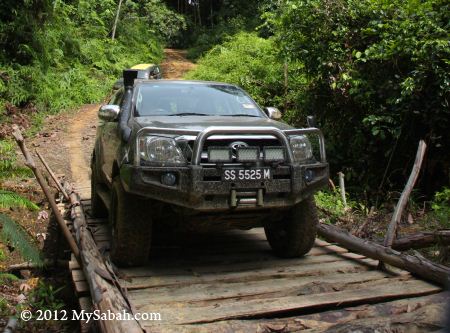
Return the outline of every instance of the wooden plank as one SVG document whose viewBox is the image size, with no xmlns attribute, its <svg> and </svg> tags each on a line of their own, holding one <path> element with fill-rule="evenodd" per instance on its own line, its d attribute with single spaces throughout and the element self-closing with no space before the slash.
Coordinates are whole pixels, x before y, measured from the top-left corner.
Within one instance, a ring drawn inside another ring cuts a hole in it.
<svg viewBox="0 0 450 333">
<path fill-rule="evenodd" d="M 272 261 L 279 262 L 281 267 L 287 264 L 297 263 L 298 259 L 293 259 L 289 262 L 274 255 L 272 251 L 268 249 L 264 251 L 257 251 L 253 250 L 248 252 L 234 252 L 217 254 L 203 253 L 190 253 L 186 251 L 175 251 L 167 253 L 153 253 L 149 261 L 149 267 L 159 269 L 163 267 L 185 267 L 188 269 L 196 269 L 192 267 L 202 267 L 214 265 L 226 266 L 242 263 L 248 263 L 247 267 L 252 268 L 257 262 Z M 336 252 L 326 249 L 328 248 L 313 248 L 307 256 L 316 256 L 333 254 Z M 355 254 L 341 254 L 343 255 L 336 258 L 342 257 L 356 259 L 366 258 L 364 256 Z"/>
<path fill-rule="evenodd" d="M 241 282 L 259 280 L 268 280 L 291 276 L 292 277 L 315 276 L 329 274 L 332 272 L 346 273 L 351 272 L 356 272 L 376 269 L 377 261 L 369 260 L 357 261 L 340 260 L 324 264 L 320 262 L 308 265 L 299 265 L 283 267 L 267 267 L 263 269 L 240 272 L 228 272 L 227 274 L 213 273 L 201 275 L 195 272 L 180 272 L 170 275 L 165 274 L 153 275 L 149 271 L 143 276 L 131 278 L 121 275 L 121 285 L 131 290 L 134 289 L 151 288 L 174 285 L 185 285 L 200 284 L 210 282 Z"/>
<path fill-rule="evenodd" d="M 166 248 L 183 248 L 191 250 L 212 250 L 216 251 L 225 248 L 234 248 L 263 247 L 268 248 L 268 244 L 266 238 L 256 238 L 251 235 L 231 233 L 215 234 L 214 233 L 208 234 L 194 234 L 190 233 L 188 234 L 177 234 L 172 236 L 164 234 L 155 235 L 153 244 L 152 245 L 154 249 L 159 247 Z"/>
<path fill-rule="evenodd" d="M 71 258 L 69 262 L 69 270 L 71 271 L 75 269 L 81 269 L 81 268 L 73 253 L 71 253 Z"/>
<path fill-rule="evenodd" d="M 122 276 L 129 278 L 148 276 L 156 277 L 154 276 L 185 275 L 190 275 L 194 274 L 198 276 L 209 274 L 218 274 L 248 272 L 262 270 L 268 270 L 276 272 L 284 270 L 303 268 L 309 265 L 320 263 L 324 265 L 334 262 L 347 260 L 348 258 L 341 256 L 324 254 L 319 256 L 306 256 L 302 258 L 284 259 L 273 257 L 265 258 L 261 260 L 256 259 L 249 262 L 246 260 L 243 262 L 228 262 L 224 260 L 218 264 L 212 265 L 203 265 L 200 263 L 191 265 L 190 263 L 183 265 L 183 262 L 152 262 L 149 266 L 124 269 L 120 270 Z M 353 260 L 354 265 L 373 264 L 376 260 L 362 259 Z M 234 259 L 230 257 L 230 261 Z"/>
<path fill-rule="evenodd" d="M 74 281 L 75 290 L 77 294 L 78 295 L 80 296 L 89 295 L 89 286 L 86 281 L 86 280 L 82 281 Z"/>
<path fill-rule="evenodd" d="M 223 320 L 237 319 L 279 315 L 288 312 L 309 310 L 334 306 L 347 306 L 352 304 L 373 302 L 391 299 L 398 297 L 407 297 L 424 295 L 439 292 L 440 288 L 426 282 L 415 280 L 407 281 L 391 281 L 382 288 L 378 285 L 363 288 L 316 294 L 312 298 L 310 295 L 292 296 L 280 298 L 259 300 L 259 299 L 242 302 L 218 303 L 211 306 L 196 307 L 189 303 L 171 303 L 169 308 L 161 308 L 159 311 L 166 322 L 176 324 L 194 324 L 205 323 Z M 148 303 L 141 306 L 136 306 L 136 309 L 141 312 L 147 312 L 154 311 L 156 305 Z"/>
<path fill-rule="evenodd" d="M 93 308 L 92 301 L 90 297 L 82 297 L 78 299 L 79 305 L 81 311 L 85 311 L 87 313 L 91 313 L 93 312 Z M 91 326 L 94 322 L 89 322 L 86 320 L 80 320 L 79 325 L 80 323 L 80 333 L 86 333 L 91 332 Z"/>
<path fill-rule="evenodd" d="M 238 230 L 234 229 L 217 232 L 182 232 L 176 233 L 177 238 L 184 239 L 190 243 L 198 243 L 196 242 L 214 244 L 220 242 L 231 240 L 242 240 L 253 241 L 260 240 L 265 241 L 266 237 L 262 228 L 257 228 L 249 230 Z M 165 234 L 163 233 L 158 236 L 165 238 L 173 239 L 173 234 Z"/>
<path fill-rule="evenodd" d="M 323 246 L 338 245 L 335 243 L 331 243 L 325 240 L 319 239 L 321 238 L 316 238 L 315 243 L 314 245 L 317 246 Z"/>
<path fill-rule="evenodd" d="M 93 307 L 92 303 L 92 299 L 88 297 L 82 297 L 78 299 L 80 307 L 80 310 L 84 310 L 87 312 L 88 312 L 92 311 Z"/>
<path fill-rule="evenodd" d="M 111 235 L 109 234 L 94 234 L 93 236 L 94 240 L 102 241 L 109 240 L 111 239 Z"/>
<path fill-rule="evenodd" d="M 100 236 L 111 235 L 111 233 L 109 229 L 100 228 L 94 227 L 89 227 L 89 229 L 91 233 L 94 237 Z"/>
<path fill-rule="evenodd" d="M 92 225 L 99 224 L 104 225 L 108 225 L 108 219 L 106 218 L 100 218 L 86 217 L 87 224 L 90 226 Z"/>
<path fill-rule="evenodd" d="M 330 254 L 341 253 L 339 254 L 347 253 L 348 251 L 348 250 L 343 248 L 335 249 L 331 249 L 327 247 L 313 247 L 309 253 L 306 255 L 310 256 L 314 256 L 326 254 Z"/>
<path fill-rule="evenodd" d="M 85 281 L 86 279 L 86 278 L 83 271 L 79 269 L 76 269 L 71 271 L 72 279 L 75 282 L 81 281 Z"/>
<path fill-rule="evenodd" d="M 239 237 L 235 235 L 230 238 L 220 240 L 220 242 L 216 239 L 212 238 L 208 240 L 202 239 L 197 241 L 180 239 L 178 242 L 171 240 L 164 241 L 161 236 L 157 236 L 156 239 L 152 245 L 152 250 L 151 252 L 152 260 L 158 260 L 159 257 L 174 257 L 178 259 L 181 257 L 193 256 L 196 261 L 198 256 L 228 254 L 228 255 L 260 251 L 264 251 L 272 254 L 272 252 L 268 243 L 265 239 L 261 240 L 257 240 Z M 330 252 L 335 251 L 340 253 L 349 251 L 340 247 L 333 246 L 329 244 L 330 248 L 324 247 L 314 247 L 309 254 L 314 255 L 314 251 L 318 251 L 321 249 L 326 249 Z"/>
<path fill-rule="evenodd" d="M 75 269 L 79 269 L 81 268 L 78 262 L 76 261 L 72 261 L 72 259 L 69 263 L 69 270 L 71 271 Z"/>
<path fill-rule="evenodd" d="M 149 332 L 180 333 L 238 332 L 303 332 L 307 333 L 332 332 L 375 332 L 377 328 L 379 332 L 394 331 L 398 333 L 423 332 L 430 332 L 445 327 L 445 320 L 441 309 L 445 308 L 448 301 L 448 293 L 442 293 L 381 303 L 315 313 L 307 315 L 295 316 L 283 318 L 244 320 L 232 320 L 196 325 L 164 325 L 164 321 L 159 325 L 154 322 L 143 327 Z"/>
<path fill-rule="evenodd" d="M 217 251 L 217 249 L 211 247 L 205 248 L 205 246 L 201 247 L 197 249 L 187 248 L 182 247 L 169 249 L 169 252 L 173 252 L 173 254 L 180 258 L 180 254 L 184 254 L 183 258 L 190 254 L 198 256 L 199 255 L 209 256 L 212 255 L 223 255 L 237 253 L 237 254 L 250 252 L 268 254 L 272 254 L 272 257 L 276 257 L 273 253 L 267 241 L 262 242 L 254 242 L 248 243 L 244 246 L 239 246 L 238 248 L 235 244 L 231 244 L 228 246 L 224 246 L 220 248 L 220 252 Z M 348 249 L 341 248 L 337 250 L 331 249 L 327 247 L 313 247 L 307 255 L 317 255 L 335 253 L 333 252 L 340 253 L 348 252 Z M 158 252 L 159 248 L 157 247 L 153 249 L 154 252 Z M 168 249 L 162 248 L 165 252 Z M 157 259 L 158 255 L 155 256 Z"/>
<path fill-rule="evenodd" d="M 157 304 L 175 302 L 198 302 L 233 298 L 241 300 L 255 298 L 282 297 L 292 295 L 307 294 L 311 295 L 318 292 L 341 290 L 345 288 L 349 284 L 355 285 L 374 280 L 383 280 L 387 282 L 389 277 L 384 272 L 378 271 L 366 271 L 368 272 L 348 273 L 347 274 L 337 273 L 330 274 L 323 276 L 309 276 L 300 278 L 294 277 L 287 277 L 276 279 L 276 284 L 269 280 L 258 280 L 246 282 L 218 283 L 205 283 L 197 285 L 177 286 L 129 291 L 128 296 L 135 306 L 147 303 Z"/>
</svg>

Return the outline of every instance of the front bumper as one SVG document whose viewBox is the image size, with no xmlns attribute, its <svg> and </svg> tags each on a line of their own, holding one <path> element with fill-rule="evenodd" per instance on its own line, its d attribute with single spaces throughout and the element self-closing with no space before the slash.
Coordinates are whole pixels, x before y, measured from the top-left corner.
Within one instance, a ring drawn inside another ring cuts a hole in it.
<svg viewBox="0 0 450 333">
<path fill-rule="evenodd" d="M 147 167 L 135 166 L 126 164 L 122 165 L 120 172 L 124 187 L 126 191 L 140 196 L 200 211 L 239 209 L 257 209 L 284 208 L 292 206 L 305 198 L 310 196 L 320 188 L 326 185 L 328 181 L 328 163 L 316 163 L 303 165 L 280 166 L 272 169 L 272 179 L 255 181 L 222 181 L 223 170 L 219 168 L 208 168 L 198 165 L 183 167 Z M 161 183 L 161 175 L 171 172 L 176 176 L 178 182 L 173 186 L 168 186 Z M 248 200 L 243 204 L 245 198 L 254 196 L 258 198 L 257 202 Z"/>
</svg>

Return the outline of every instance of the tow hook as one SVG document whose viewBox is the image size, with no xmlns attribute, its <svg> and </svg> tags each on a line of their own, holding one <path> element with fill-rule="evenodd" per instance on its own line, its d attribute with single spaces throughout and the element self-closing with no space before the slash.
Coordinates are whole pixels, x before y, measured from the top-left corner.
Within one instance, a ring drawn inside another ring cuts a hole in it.
<svg viewBox="0 0 450 333">
<path fill-rule="evenodd" d="M 255 191 L 239 191 L 232 188 L 230 198 L 230 205 L 233 209 L 239 206 L 258 206 L 260 207 L 264 205 L 263 193 L 263 189 L 258 189 Z"/>
</svg>

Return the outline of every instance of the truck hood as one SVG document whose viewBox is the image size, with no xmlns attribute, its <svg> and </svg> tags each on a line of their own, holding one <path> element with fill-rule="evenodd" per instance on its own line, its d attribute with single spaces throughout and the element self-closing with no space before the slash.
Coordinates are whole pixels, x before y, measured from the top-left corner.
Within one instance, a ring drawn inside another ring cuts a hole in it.
<svg viewBox="0 0 450 333">
<path fill-rule="evenodd" d="M 238 117 L 216 116 L 154 116 L 150 117 L 137 117 L 133 119 L 140 128 L 145 127 L 152 127 L 167 128 L 182 129 L 203 130 L 208 127 L 213 126 L 221 126 L 242 127 L 246 126 L 259 127 L 274 127 L 283 130 L 291 129 L 294 128 L 284 123 L 272 120 L 268 118 L 250 117 Z"/>
</svg>

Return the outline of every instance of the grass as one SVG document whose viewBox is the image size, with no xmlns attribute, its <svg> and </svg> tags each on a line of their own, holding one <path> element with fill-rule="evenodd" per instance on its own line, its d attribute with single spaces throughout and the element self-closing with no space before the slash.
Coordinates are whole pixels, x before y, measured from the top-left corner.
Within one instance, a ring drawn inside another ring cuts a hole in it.
<svg viewBox="0 0 450 333">
<path fill-rule="evenodd" d="M 17 164 L 17 158 L 15 150 L 17 147 L 12 140 L 0 140 L 0 181 L 7 179 L 16 178 L 28 178 L 32 176 L 32 173 L 30 169 L 23 166 Z"/>
</svg>

